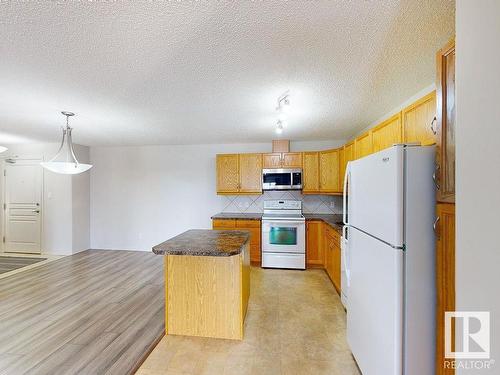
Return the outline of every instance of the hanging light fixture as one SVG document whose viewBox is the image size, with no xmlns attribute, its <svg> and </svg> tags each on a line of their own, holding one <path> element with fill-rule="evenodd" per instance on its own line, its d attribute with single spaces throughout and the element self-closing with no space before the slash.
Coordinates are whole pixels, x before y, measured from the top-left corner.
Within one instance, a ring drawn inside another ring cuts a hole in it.
<svg viewBox="0 0 500 375">
<path fill-rule="evenodd" d="M 8 150 L 8 148 L 3 146 L 0 146 L 0 153 L 2 153 Z"/>
<path fill-rule="evenodd" d="M 79 163 L 74 152 L 72 140 L 72 129 L 69 125 L 69 118 L 75 115 L 75 113 L 63 111 L 62 113 L 66 118 L 66 127 L 62 127 L 63 134 L 60 147 L 55 156 L 47 162 L 39 163 L 45 168 L 53 172 L 63 174 L 78 174 L 86 171 L 93 167 L 92 165 Z"/>
</svg>

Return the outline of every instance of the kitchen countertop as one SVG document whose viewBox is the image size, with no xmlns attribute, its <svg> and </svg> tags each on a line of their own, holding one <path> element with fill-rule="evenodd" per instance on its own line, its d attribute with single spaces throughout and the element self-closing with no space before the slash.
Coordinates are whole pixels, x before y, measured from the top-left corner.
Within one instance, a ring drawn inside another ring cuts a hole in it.
<svg viewBox="0 0 500 375">
<path fill-rule="evenodd" d="M 308 213 L 304 213 L 305 220 L 319 220 L 324 222 L 331 226 L 339 231 L 343 230 L 342 229 L 342 225 L 338 224 L 338 222 L 342 222 L 342 214 L 324 214 Z M 256 220 L 261 220 L 263 215 L 262 213 L 217 213 L 210 218 L 215 219 L 233 219 Z"/>
<path fill-rule="evenodd" d="M 235 219 L 254 220 L 261 220 L 261 219 L 263 215 L 262 213 L 219 213 L 212 216 L 211 219 Z"/>
<path fill-rule="evenodd" d="M 335 229 L 341 232 L 343 224 L 339 224 L 340 221 L 341 223 L 343 218 L 341 214 L 318 214 L 314 213 L 310 214 L 305 212 L 304 217 L 308 220 L 320 220 L 326 223 Z"/>
<path fill-rule="evenodd" d="M 241 231 L 203 230 L 194 229 L 189 230 L 162 243 L 153 247 L 152 250 L 156 255 L 180 255 L 203 256 L 229 256 L 241 254 L 245 244 L 249 241 L 250 233 L 246 231 Z"/>
</svg>

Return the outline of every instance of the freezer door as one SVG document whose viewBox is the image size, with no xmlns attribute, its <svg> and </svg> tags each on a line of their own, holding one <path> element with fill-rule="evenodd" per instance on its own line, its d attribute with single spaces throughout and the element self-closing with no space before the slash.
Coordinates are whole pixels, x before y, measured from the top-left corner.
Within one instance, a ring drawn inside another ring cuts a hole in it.
<svg viewBox="0 0 500 375">
<path fill-rule="evenodd" d="M 348 221 L 350 225 L 374 236 L 394 246 L 403 246 L 403 198 L 404 186 L 403 182 L 404 162 L 404 147 L 400 145 L 392 147 L 357 160 L 350 163 L 349 177 L 348 214 Z"/>
<path fill-rule="evenodd" d="M 392 247 L 351 227 L 347 244 L 350 257 L 350 278 L 349 295 L 347 301 L 347 334 L 348 342 L 352 352 L 363 375 L 402 375 L 403 311 L 403 251 Z"/>
</svg>

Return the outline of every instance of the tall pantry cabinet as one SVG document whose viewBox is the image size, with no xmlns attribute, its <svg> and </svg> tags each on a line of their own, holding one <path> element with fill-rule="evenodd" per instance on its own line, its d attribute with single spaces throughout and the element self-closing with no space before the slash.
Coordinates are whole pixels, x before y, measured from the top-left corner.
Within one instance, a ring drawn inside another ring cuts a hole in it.
<svg viewBox="0 0 500 375">
<path fill-rule="evenodd" d="M 436 342 L 436 375 L 454 375 L 454 369 L 445 368 L 444 343 L 445 338 L 444 319 L 445 311 L 455 311 L 455 128 L 456 124 L 455 115 L 456 111 L 455 104 L 455 44 L 452 40 L 437 53 L 437 65 L 436 96 L 437 112 L 436 116 L 437 154 L 437 161 L 434 177 L 437 193 L 437 200 L 436 219 L 434 227 L 436 232 L 436 270 L 437 306 L 436 327 L 437 331 Z"/>
</svg>

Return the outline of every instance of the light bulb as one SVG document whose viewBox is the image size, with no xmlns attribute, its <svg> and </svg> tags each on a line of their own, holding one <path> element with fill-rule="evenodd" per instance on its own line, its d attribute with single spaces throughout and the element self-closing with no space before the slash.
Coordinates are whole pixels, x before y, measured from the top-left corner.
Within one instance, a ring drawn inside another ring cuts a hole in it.
<svg viewBox="0 0 500 375">
<path fill-rule="evenodd" d="M 283 125 L 281 121 L 278 121 L 277 124 L 276 130 L 275 130 L 277 134 L 281 134 L 283 131 Z"/>
</svg>

